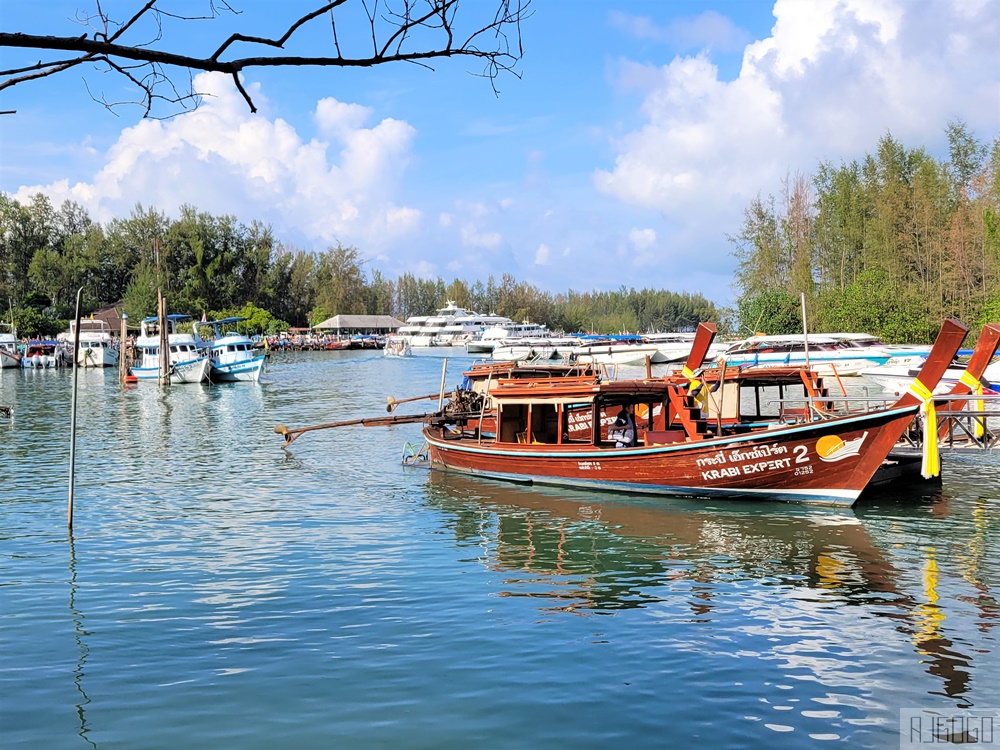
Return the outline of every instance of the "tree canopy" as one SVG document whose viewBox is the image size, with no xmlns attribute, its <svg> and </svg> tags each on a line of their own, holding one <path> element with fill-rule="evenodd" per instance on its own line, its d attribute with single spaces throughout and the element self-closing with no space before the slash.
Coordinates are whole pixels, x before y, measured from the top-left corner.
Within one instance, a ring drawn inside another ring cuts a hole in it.
<svg viewBox="0 0 1000 750">
<path fill-rule="evenodd" d="M 971 325 L 997 321 L 1000 307 L 1000 135 L 989 146 L 977 138 L 962 121 L 952 121 L 945 127 L 950 157 L 942 162 L 920 148 L 908 148 L 887 132 L 864 158 L 839 164 L 821 163 L 811 179 L 798 175 L 786 181 L 781 198 L 757 196 L 746 209 L 740 231 L 732 238 L 737 260 L 738 324 L 741 329 L 778 333 L 797 312 L 800 294 L 806 294 L 811 330 L 862 330 L 895 342 L 927 341 L 944 317 L 955 316 Z"/>
<path fill-rule="evenodd" d="M 249 329 L 270 332 L 291 326 L 310 326 L 337 314 L 388 314 L 401 318 L 429 314 L 449 301 L 482 312 L 492 312 L 569 331 L 691 330 L 702 320 L 720 321 L 724 313 L 702 295 L 654 289 L 551 293 L 507 274 L 482 280 L 422 278 L 406 272 L 394 279 L 367 264 L 358 248 L 335 245 L 320 251 L 306 251 L 277 241 L 270 228 L 255 220 L 244 224 L 232 216 L 213 216 L 187 204 L 173 220 L 157 209 L 136 205 L 130 216 L 99 225 L 77 204 L 68 201 L 56 210 L 44 195 L 36 195 L 26 206 L 0 193 L 0 298 L 4 303 L 0 317 L 9 318 L 11 307 L 21 335 L 50 334 L 65 329 L 78 287 L 83 287 L 86 312 L 108 305 L 120 305 L 133 320 L 155 313 L 157 288 L 163 289 L 171 311 L 214 317 L 237 315 L 247 318 Z"/>
</svg>

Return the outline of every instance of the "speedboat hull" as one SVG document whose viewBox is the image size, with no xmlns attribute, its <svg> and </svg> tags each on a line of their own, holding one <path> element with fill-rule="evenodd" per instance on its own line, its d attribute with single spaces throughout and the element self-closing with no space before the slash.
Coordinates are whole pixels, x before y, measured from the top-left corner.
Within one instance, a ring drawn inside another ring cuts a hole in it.
<svg viewBox="0 0 1000 750">
<path fill-rule="evenodd" d="M 170 369 L 171 381 L 179 383 L 199 383 L 207 381 L 210 365 L 208 357 L 200 357 L 195 359 L 172 363 Z M 132 367 L 131 372 L 138 380 L 157 380 L 159 376 L 159 367 Z"/>
<path fill-rule="evenodd" d="M 265 355 L 259 355 L 249 360 L 220 365 L 212 363 L 209 375 L 209 379 L 213 382 L 235 382 L 239 381 L 252 382 L 258 382 L 262 372 L 265 360 Z"/>
</svg>

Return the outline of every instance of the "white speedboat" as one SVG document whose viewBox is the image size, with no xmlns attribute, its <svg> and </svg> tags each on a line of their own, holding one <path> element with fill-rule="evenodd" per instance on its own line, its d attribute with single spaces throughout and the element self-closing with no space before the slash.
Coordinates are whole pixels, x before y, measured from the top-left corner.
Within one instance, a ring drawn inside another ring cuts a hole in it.
<svg viewBox="0 0 1000 750">
<path fill-rule="evenodd" d="M 389 335 L 386 339 L 383 351 L 384 356 L 397 357 L 404 357 L 412 355 L 412 350 L 409 343 L 406 338 L 396 335 Z"/>
<path fill-rule="evenodd" d="M 238 381 L 259 382 L 266 358 L 264 354 L 254 355 L 254 342 L 247 336 L 236 331 L 224 331 L 225 327 L 246 320 L 242 317 L 230 317 L 214 321 L 202 321 L 194 323 L 194 339 L 199 351 L 209 356 L 209 381 L 214 382 L 231 382 Z"/>
<path fill-rule="evenodd" d="M 643 365 L 648 357 L 653 364 L 667 361 L 655 344 L 645 343 L 641 336 L 626 336 L 594 337 L 581 337 L 580 345 L 569 355 L 578 362 L 593 364 L 622 365 Z"/>
<path fill-rule="evenodd" d="M 11 368 L 20 368 L 22 356 L 18 349 L 16 330 L 11 324 L 4 323 L 0 323 L 0 369 Z"/>
<path fill-rule="evenodd" d="M 86 319 L 80 319 L 79 343 L 80 367 L 114 367 L 118 365 L 119 359 L 119 349 L 115 346 L 111 329 L 105 320 Z M 76 336 L 76 321 L 72 320 L 70 324 L 70 331 L 58 334 L 57 339 L 64 344 L 71 360 L 73 355 Z"/>
<path fill-rule="evenodd" d="M 695 333 L 681 332 L 651 332 L 642 335 L 642 339 L 648 344 L 656 345 L 660 356 L 653 362 L 666 363 L 681 363 L 686 360 L 694 343 Z M 724 342 L 713 342 L 710 346 L 706 358 L 714 359 L 723 353 L 728 348 L 729 344 Z"/>
<path fill-rule="evenodd" d="M 58 367 L 63 361 L 64 350 L 59 342 L 52 340 L 29 340 L 25 347 L 25 351 L 20 361 L 22 369 L 48 369 Z"/>
<path fill-rule="evenodd" d="M 798 335 L 753 336 L 733 344 L 720 355 L 720 361 L 724 360 L 728 366 L 781 367 L 789 366 L 802 367 L 808 362 L 809 368 L 824 374 L 857 375 L 861 370 L 886 363 L 891 355 L 884 346 L 854 346 L 844 338 L 845 334 Z"/>
<path fill-rule="evenodd" d="M 176 325 L 180 322 L 191 319 L 189 315 L 179 314 L 172 314 L 167 316 L 168 363 L 172 382 L 199 383 L 207 381 L 211 362 L 207 355 L 199 351 L 193 333 L 176 333 Z M 161 354 L 158 317 L 152 316 L 142 320 L 140 336 L 134 341 L 139 363 L 131 368 L 131 374 L 140 380 L 157 380 L 159 376 Z"/>
<path fill-rule="evenodd" d="M 899 394 L 907 391 L 918 374 L 925 358 L 918 356 L 909 356 L 898 361 L 890 360 L 886 365 L 864 369 L 859 373 L 868 383 L 881 387 L 886 393 Z M 984 394 L 1000 394 L 1000 358 L 987 366 L 981 379 L 984 383 Z M 953 365 L 946 370 L 934 392 L 939 395 L 949 392 L 960 380 L 964 372 L 964 367 Z"/>
</svg>

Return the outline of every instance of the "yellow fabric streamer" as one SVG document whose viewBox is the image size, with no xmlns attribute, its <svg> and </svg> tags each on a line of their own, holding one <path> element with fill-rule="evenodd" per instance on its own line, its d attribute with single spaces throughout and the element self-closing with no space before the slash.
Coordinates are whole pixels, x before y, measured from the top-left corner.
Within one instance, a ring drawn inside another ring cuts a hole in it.
<svg viewBox="0 0 1000 750">
<path fill-rule="evenodd" d="M 696 376 L 694 372 L 686 365 L 682 368 L 681 375 L 689 379 L 689 393 L 693 393 L 701 382 Z M 708 403 L 707 388 L 704 384 L 701 389 L 694 397 L 697 403 L 701 404 L 701 408 L 707 408 Z"/>
<path fill-rule="evenodd" d="M 970 388 L 974 394 L 981 397 L 983 394 L 983 385 L 980 379 L 977 378 L 967 371 L 964 371 L 959 381 Z M 973 433 L 976 438 L 982 437 L 984 433 L 984 427 L 982 417 L 973 417 Z M 972 400 L 973 410 L 983 412 L 984 406 L 982 399 Z"/>
<path fill-rule="evenodd" d="M 936 411 L 933 393 L 916 377 L 908 391 L 921 400 L 920 410 L 924 417 L 924 440 L 921 473 L 926 480 L 939 475 L 940 471 L 938 444 Z"/>
</svg>

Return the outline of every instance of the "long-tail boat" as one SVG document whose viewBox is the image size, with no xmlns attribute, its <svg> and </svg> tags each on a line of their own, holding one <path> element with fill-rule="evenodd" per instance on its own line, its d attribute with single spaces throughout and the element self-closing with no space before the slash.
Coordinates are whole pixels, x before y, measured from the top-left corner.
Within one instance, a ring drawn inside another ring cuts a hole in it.
<svg viewBox="0 0 1000 750">
<path fill-rule="evenodd" d="M 604 381 L 596 377 L 502 380 L 488 392 L 497 412 L 495 434 L 487 436 L 477 425 L 467 430 L 468 422 L 443 415 L 430 418 L 424 430 L 433 467 L 512 481 L 586 486 L 598 489 L 701 497 L 762 498 L 852 506 L 917 413 L 933 403 L 932 391 L 964 340 L 968 328 L 950 318 L 943 324 L 930 355 L 910 391 L 885 410 L 793 424 L 768 423 L 731 435 L 710 435 L 687 367 L 680 379 Z M 627 404 L 634 407 L 643 444 L 619 449 L 608 438 L 607 417 Z M 592 426 L 586 437 L 574 436 L 569 427 L 584 414 Z"/>
</svg>

